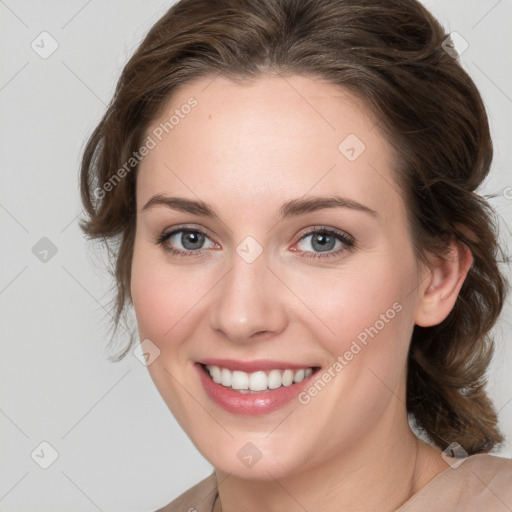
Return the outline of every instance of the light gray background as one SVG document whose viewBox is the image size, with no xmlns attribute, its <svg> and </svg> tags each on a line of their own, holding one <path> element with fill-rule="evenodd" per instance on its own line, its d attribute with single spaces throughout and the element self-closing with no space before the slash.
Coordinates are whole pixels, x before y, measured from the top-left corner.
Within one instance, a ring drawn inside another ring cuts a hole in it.
<svg viewBox="0 0 512 512">
<path fill-rule="evenodd" d="M 0 421 L 1 437 L 0 480 L 0 511 L 153 511 L 211 472 L 211 467 L 198 453 L 172 417 L 150 380 L 147 370 L 131 353 L 122 363 L 111 363 L 105 358 L 110 280 L 102 266 L 102 252 L 84 240 L 76 222 L 80 208 L 78 189 L 78 163 L 85 140 L 99 120 L 111 96 L 120 70 L 153 23 L 168 9 L 172 2 L 159 0 L 132 1 L 112 0 L 44 1 L 0 0 L 0 162 L 1 176 L 0 199 L 1 252 L 0 261 L 0 321 L 2 338 Z M 492 201 L 501 219 L 502 237 L 511 252 L 512 198 L 511 145 L 512 92 L 510 63 L 512 0 L 427 0 L 426 4 L 450 31 L 458 31 L 470 45 L 460 58 L 482 92 L 489 112 L 496 151 L 492 175 L 482 192 L 497 194 Z M 509 301 L 497 330 L 498 344 L 488 387 L 499 411 L 501 427 L 510 440 L 499 453 L 512 456 L 512 387 L 511 306 Z M 40 468 L 30 455 L 45 440 L 56 449 L 60 457 L 47 469 Z M 48 59 L 41 58 L 30 46 L 46 30 L 60 45 Z M 42 237 L 48 237 L 57 248 L 56 254 L 42 263 L 31 250 Z"/>
</svg>

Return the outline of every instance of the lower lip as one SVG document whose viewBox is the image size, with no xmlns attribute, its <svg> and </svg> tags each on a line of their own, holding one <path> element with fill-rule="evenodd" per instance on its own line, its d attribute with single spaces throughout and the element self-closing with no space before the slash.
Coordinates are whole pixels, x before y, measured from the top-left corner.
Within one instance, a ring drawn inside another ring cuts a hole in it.
<svg viewBox="0 0 512 512">
<path fill-rule="evenodd" d="M 309 377 L 298 383 L 259 393 L 241 393 L 216 383 L 207 375 L 205 370 L 202 365 L 196 363 L 195 366 L 198 371 L 201 382 L 207 394 L 211 400 L 228 412 L 239 415 L 254 416 L 265 415 L 277 410 L 298 396 L 307 384 L 307 383 L 316 372 Z"/>
</svg>

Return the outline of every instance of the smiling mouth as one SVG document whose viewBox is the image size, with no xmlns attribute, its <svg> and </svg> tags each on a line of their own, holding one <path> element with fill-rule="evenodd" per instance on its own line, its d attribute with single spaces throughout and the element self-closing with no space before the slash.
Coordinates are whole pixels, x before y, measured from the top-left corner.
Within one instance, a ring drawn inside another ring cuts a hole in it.
<svg viewBox="0 0 512 512">
<path fill-rule="evenodd" d="M 273 369 L 266 371 L 257 371 L 249 373 L 244 371 L 232 370 L 218 366 L 201 364 L 204 371 L 214 382 L 224 387 L 243 394 L 260 393 L 270 392 L 284 387 L 288 387 L 301 382 L 312 375 L 319 370 L 319 367 L 306 367 L 299 369 Z"/>
</svg>

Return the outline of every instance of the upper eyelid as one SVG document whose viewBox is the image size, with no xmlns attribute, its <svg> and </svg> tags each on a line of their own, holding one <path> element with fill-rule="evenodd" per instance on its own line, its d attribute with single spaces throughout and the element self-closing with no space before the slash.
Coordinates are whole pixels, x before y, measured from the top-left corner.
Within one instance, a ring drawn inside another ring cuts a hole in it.
<svg viewBox="0 0 512 512">
<path fill-rule="evenodd" d="M 210 231 L 205 228 L 192 225 L 182 225 L 184 226 L 179 226 L 171 228 L 167 230 L 163 230 L 162 236 L 170 237 L 170 236 L 180 232 L 185 231 L 198 232 L 204 235 L 213 240 L 215 237 L 208 233 Z"/>
<path fill-rule="evenodd" d="M 319 232 L 325 232 L 330 233 L 352 239 L 354 238 L 351 235 L 345 231 L 338 228 L 323 226 L 311 226 L 304 229 L 304 233 L 300 235 L 300 238 Z"/>
</svg>

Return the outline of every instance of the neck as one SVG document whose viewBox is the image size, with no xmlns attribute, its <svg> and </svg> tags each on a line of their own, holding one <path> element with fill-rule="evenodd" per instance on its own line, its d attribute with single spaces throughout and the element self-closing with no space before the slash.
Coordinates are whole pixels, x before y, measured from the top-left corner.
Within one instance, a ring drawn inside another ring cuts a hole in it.
<svg viewBox="0 0 512 512">
<path fill-rule="evenodd" d="M 390 512 L 397 509 L 432 478 L 446 468 L 437 450 L 419 441 L 411 430 L 405 416 L 399 424 L 392 424 L 383 433 L 382 425 L 378 426 L 365 438 L 363 447 L 359 441 L 348 449 L 321 464 L 279 479 L 253 480 L 243 479 L 216 469 L 219 491 L 215 511 L 232 512 L 280 511 L 297 512 L 321 510 L 325 512 L 348 510 Z"/>
</svg>

